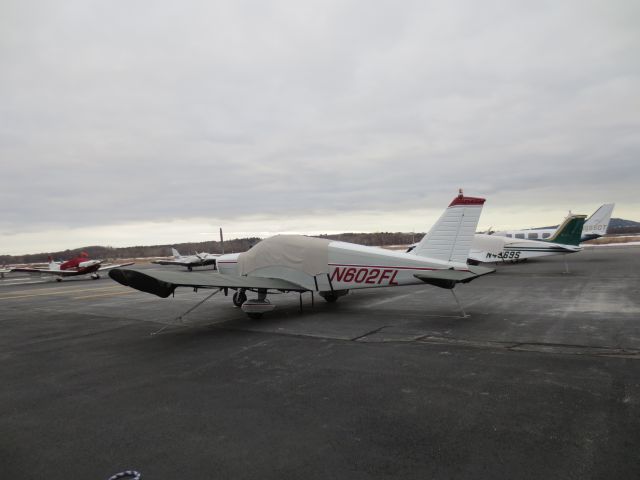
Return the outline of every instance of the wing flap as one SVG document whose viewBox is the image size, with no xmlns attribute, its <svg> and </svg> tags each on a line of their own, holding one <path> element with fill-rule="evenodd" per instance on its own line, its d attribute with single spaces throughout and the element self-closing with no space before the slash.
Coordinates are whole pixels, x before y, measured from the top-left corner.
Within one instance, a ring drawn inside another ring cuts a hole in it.
<svg viewBox="0 0 640 480">
<path fill-rule="evenodd" d="M 236 276 L 210 272 L 185 272 L 161 270 L 140 270 L 124 268 L 117 268 L 109 271 L 109 276 L 116 281 L 124 285 L 165 298 L 171 295 L 177 287 L 208 288 L 232 288 L 265 289 L 300 291 L 306 290 L 304 287 L 281 279 L 256 277 L 252 276 Z"/>
</svg>

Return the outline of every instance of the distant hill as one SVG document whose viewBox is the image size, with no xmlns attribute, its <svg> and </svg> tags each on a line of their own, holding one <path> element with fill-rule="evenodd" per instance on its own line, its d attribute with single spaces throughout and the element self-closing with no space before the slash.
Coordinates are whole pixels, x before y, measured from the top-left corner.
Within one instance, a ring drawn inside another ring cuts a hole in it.
<svg viewBox="0 0 640 480">
<path fill-rule="evenodd" d="M 212 241 L 163 245 L 123 247 L 118 248 L 102 246 L 89 246 L 61 251 L 13 256 L 7 255 L 0 255 L 0 265 L 7 264 L 38 263 L 47 262 L 49 256 L 56 260 L 65 260 L 73 257 L 82 252 L 86 252 L 90 258 L 111 260 L 119 258 L 135 258 L 164 257 L 171 256 L 171 247 L 175 248 L 183 255 L 192 254 L 196 252 L 222 253 L 220 242 Z M 412 243 L 413 238 L 420 239 L 425 233 L 403 233 L 381 232 L 377 233 L 347 233 L 332 235 L 320 235 L 320 238 L 343 241 L 372 246 L 397 245 L 404 245 Z M 239 239 L 225 240 L 224 245 L 224 253 L 244 252 L 261 240 L 257 237 Z"/>
<path fill-rule="evenodd" d="M 616 233 L 640 233 L 640 222 L 636 222 L 634 221 L 617 218 L 612 218 L 610 222 L 609 227 L 607 233 L 615 234 Z"/>
<path fill-rule="evenodd" d="M 5 255 L 0 255 L 0 264 L 42 263 L 47 261 L 49 256 L 57 260 L 65 260 L 85 251 L 92 258 L 110 260 L 121 258 L 133 258 L 166 257 L 171 255 L 171 248 L 175 247 L 184 255 L 196 252 L 222 253 L 220 242 L 212 241 L 164 245 L 123 247 L 118 248 L 103 246 L 90 246 L 69 250 L 15 256 Z M 349 242 L 369 246 L 409 245 L 423 238 L 424 232 L 409 233 L 397 232 L 377 232 L 375 233 L 345 233 L 329 235 L 319 235 L 320 238 Z M 640 233 L 640 222 L 616 218 L 612 217 L 607 234 L 627 234 Z M 225 253 L 242 252 L 247 250 L 262 239 L 256 237 L 226 240 L 224 244 Z"/>
</svg>

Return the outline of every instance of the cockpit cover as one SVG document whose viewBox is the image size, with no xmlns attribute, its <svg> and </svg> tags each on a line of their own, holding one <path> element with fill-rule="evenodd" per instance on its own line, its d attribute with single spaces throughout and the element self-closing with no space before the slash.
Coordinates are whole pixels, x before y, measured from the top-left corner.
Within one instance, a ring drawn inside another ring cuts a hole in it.
<svg viewBox="0 0 640 480">
<path fill-rule="evenodd" d="M 307 273 L 312 276 L 329 273 L 328 262 L 328 247 L 330 240 L 316 238 L 297 235 L 278 235 L 262 241 L 246 252 L 241 254 L 238 259 L 238 268 L 240 275 L 247 275 L 259 269 L 274 266 L 290 268 Z"/>
</svg>

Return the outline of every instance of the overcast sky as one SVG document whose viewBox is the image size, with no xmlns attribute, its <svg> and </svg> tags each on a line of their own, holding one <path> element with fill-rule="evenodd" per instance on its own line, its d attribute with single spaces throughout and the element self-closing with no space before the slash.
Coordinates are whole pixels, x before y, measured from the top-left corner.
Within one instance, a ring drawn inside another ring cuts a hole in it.
<svg viewBox="0 0 640 480">
<path fill-rule="evenodd" d="M 350 231 L 426 231 L 462 186 L 468 195 L 487 197 L 479 226 L 501 228 L 538 226 L 559 223 L 568 211 L 589 214 L 604 202 L 616 202 L 615 216 L 640 221 L 640 8 L 638 0 L 566 1 L 246 1 L 78 0 L 52 1 L 4 0 L 0 6 L 0 254 L 22 254 L 99 244 L 117 246 L 215 240 L 220 225 L 229 237 L 287 232 L 311 233 Z"/>
</svg>

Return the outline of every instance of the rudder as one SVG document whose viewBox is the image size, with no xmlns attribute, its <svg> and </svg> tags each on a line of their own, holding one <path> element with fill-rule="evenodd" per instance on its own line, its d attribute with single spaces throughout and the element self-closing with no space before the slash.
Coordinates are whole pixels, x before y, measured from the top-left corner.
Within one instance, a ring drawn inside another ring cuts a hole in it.
<svg viewBox="0 0 640 480">
<path fill-rule="evenodd" d="M 553 235 L 544 241 L 558 244 L 578 246 L 581 240 L 582 232 L 586 217 L 586 215 L 571 215 L 566 218 Z"/>
</svg>

